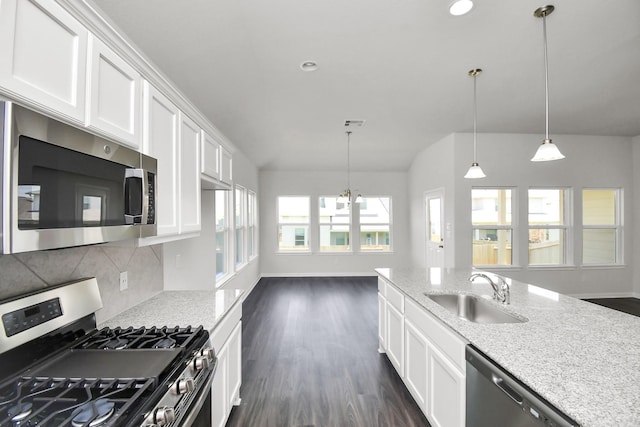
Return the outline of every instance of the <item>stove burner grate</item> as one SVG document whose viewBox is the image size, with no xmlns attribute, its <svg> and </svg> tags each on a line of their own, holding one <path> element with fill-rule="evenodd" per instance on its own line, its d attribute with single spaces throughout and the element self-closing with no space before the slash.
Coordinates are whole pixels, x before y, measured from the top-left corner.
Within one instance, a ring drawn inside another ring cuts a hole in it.
<svg viewBox="0 0 640 427">
<path fill-rule="evenodd" d="M 115 412 L 115 403 L 103 398 L 86 403 L 74 410 L 72 414 L 73 418 L 71 424 L 75 427 L 82 427 L 88 424 L 89 427 L 94 427 L 103 425 L 108 420 L 112 417 Z"/>
<path fill-rule="evenodd" d="M 12 422 L 18 423 L 28 417 L 32 412 L 33 404 L 29 402 L 19 402 L 14 406 L 10 407 L 7 412 L 7 414 L 10 418 Z"/>
<path fill-rule="evenodd" d="M 121 328 L 104 328 L 98 331 L 92 336 L 74 348 L 115 350 L 124 349 L 169 349 L 178 347 L 183 348 L 188 347 L 191 343 L 200 334 L 203 329 L 202 327 L 194 328 L 190 327 L 182 328 L 176 327 L 172 328 L 166 327 L 159 328 L 155 327 L 145 328 Z"/>
</svg>

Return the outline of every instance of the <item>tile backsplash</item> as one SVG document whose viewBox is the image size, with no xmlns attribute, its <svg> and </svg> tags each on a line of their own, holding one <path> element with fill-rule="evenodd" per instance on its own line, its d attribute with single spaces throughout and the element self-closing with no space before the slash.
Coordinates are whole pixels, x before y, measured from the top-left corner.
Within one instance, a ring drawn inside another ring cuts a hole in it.
<svg viewBox="0 0 640 427">
<path fill-rule="evenodd" d="M 99 285 L 103 306 L 96 314 L 98 324 L 131 307 L 163 291 L 162 245 L 142 247 L 87 246 L 0 256 L 0 300 L 84 277 L 96 277 Z M 128 271 L 128 289 L 124 291 L 119 290 L 119 276 L 121 271 Z"/>
</svg>

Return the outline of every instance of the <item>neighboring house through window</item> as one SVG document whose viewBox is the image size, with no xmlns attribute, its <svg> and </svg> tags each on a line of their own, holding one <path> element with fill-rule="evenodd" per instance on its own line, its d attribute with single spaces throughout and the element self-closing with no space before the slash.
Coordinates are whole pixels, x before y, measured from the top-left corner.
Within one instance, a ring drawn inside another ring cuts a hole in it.
<svg viewBox="0 0 640 427">
<path fill-rule="evenodd" d="M 621 189 L 583 189 L 582 195 L 583 205 L 583 240 L 582 261 L 583 265 L 607 265 L 622 263 L 621 230 L 622 226 L 621 209 Z"/>
<path fill-rule="evenodd" d="M 310 251 L 309 242 L 310 202 L 309 196 L 280 196 L 277 203 L 278 215 L 278 250 L 284 252 L 306 252 Z"/>
<path fill-rule="evenodd" d="M 472 266 L 509 266 L 513 264 L 513 204 L 512 189 L 506 188 L 473 188 L 472 193 Z"/>
</svg>

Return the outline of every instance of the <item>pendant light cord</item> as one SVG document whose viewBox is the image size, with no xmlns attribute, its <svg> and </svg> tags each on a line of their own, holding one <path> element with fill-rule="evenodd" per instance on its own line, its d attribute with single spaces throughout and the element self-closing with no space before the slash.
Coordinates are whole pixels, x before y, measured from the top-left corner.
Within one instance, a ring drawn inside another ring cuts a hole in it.
<svg viewBox="0 0 640 427">
<path fill-rule="evenodd" d="M 476 83 L 477 73 L 474 73 L 473 77 L 474 79 L 474 133 L 473 137 L 474 159 L 474 163 L 477 163 L 477 140 L 476 136 L 477 132 L 477 94 Z"/>
<path fill-rule="evenodd" d="M 544 50 L 545 76 L 545 118 L 546 136 L 546 140 L 549 140 L 549 100 L 548 77 L 548 61 L 547 42 L 546 19 L 546 12 L 543 16 L 543 28 Z"/>
</svg>

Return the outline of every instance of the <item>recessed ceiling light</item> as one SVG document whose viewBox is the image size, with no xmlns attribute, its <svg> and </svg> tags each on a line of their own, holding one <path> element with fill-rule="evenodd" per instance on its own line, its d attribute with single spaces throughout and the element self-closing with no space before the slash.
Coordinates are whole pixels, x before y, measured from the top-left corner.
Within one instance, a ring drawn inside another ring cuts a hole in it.
<svg viewBox="0 0 640 427">
<path fill-rule="evenodd" d="M 303 71 L 308 72 L 316 71 L 318 68 L 318 66 L 316 62 L 314 61 L 304 61 L 300 66 L 300 67 Z"/>
<path fill-rule="evenodd" d="M 450 3 L 449 10 L 450 14 L 456 16 L 464 15 L 470 11 L 473 7 L 473 2 L 470 0 L 455 0 Z"/>
</svg>

